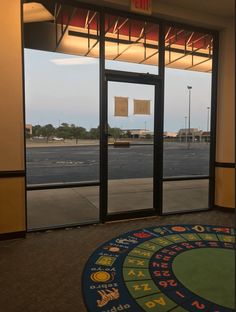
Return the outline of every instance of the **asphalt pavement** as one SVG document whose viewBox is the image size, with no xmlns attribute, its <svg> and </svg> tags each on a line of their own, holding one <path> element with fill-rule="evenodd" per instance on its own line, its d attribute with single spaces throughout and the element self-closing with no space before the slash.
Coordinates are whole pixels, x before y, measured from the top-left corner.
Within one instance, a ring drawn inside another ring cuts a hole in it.
<svg viewBox="0 0 236 312">
<path fill-rule="evenodd" d="M 82 182 L 99 180 L 99 146 L 90 146 L 42 147 L 31 147 L 26 149 L 27 169 L 27 184 L 53 183 L 68 182 Z M 109 179 L 149 178 L 153 176 L 153 146 L 149 145 L 132 145 L 129 147 L 117 147 L 109 146 L 108 153 L 108 167 Z M 209 175 L 209 143 L 192 143 L 189 150 L 185 143 L 164 143 L 164 177 L 198 175 Z"/>
</svg>

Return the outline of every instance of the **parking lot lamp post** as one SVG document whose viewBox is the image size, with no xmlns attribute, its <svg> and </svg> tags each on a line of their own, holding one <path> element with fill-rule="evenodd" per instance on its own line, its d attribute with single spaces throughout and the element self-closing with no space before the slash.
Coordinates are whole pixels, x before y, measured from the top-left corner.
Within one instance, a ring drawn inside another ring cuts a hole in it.
<svg viewBox="0 0 236 312">
<path fill-rule="evenodd" d="M 209 127 L 210 121 L 209 123 L 210 111 L 210 107 L 207 107 L 207 132 L 209 132 Z"/>
<path fill-rule="evenodd" d="M 187 88 L 189 91 L 189 104 L 188 119 L 188 137 L 189 135 L 188 144 L 188 148 L 190 148 L 190 142 L 191 135 L 190 128 L 191 130 L 190 125 L 191 127 L 190 123 L 191 119 L 190 120 L 191 108 L 191 92 L 192 86 L 187 86 Z"/>
<path fill-rule="evenodd" d="M 209 142 L 208 137 L 208 133 L 210 129 L 209 130 L 210 122 L 210 107 L 207 107 L 207 139 L 206 137 L 207 142 Z"/>
<path fill-rule="evenodd" d="M 187 144 L 187 116 L 183 117 L 185 118 L 185 141 Z"/>
</svg>

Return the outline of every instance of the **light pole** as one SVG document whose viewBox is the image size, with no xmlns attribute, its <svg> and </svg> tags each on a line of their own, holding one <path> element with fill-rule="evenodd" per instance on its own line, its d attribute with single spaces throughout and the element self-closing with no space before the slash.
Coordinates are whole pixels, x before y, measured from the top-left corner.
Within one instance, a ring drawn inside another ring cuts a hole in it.
<svg viewBox="0 0 236 312">
<path fill-rule="evenodd" d="M 185 141 L 187 144 L 187 116 L 183 117 L 185 118 Z"/>
<path fill-rule="evenodd" d="M 206 137 L 208 143 L 208 133 L 210 129 L 209 130 L 210 120 L 210 107 L 207 107 L 207 139 Z"/>
<path fill-rule="evenodd" d="M 189 105 L 188 120 L 188 133 L 189 137 L 188 144 L 188 150 L 190 147 L 190 134 L 191 136 L 190 128 L 191 130 L 190 125 L 191 127 L 190 123 L 191 107 L 191 92 L 192 86 L 187 86 L 187 88 L 189 91 Z"/>
<path fill-rule="evenodd" d="M 209 127 L 210 121 L 209 123 L 210 119 L 209 121 L 210 113 L 210 107 L 207 107 L 207 132 L 209 132 Z"/>
</svg>

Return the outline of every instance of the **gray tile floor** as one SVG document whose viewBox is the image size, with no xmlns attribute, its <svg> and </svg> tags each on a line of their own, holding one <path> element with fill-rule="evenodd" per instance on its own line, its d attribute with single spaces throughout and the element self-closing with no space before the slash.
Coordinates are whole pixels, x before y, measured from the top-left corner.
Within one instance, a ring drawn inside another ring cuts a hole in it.
<svg viewBox="0 0 236 312">
<path fill-rule="evenodd" d="M 167 213 L 168 212 L 184 211 L 191 210 L 205 209 L 208 207 L 208 203 L 209 181 L 207 180 L 193 180 L 189 181 L 180 181 L 164 182 L 163 193 L 163 212 Z"/>
<path fill-rule="evenodd" d="M 99 186 L 92 186 L 90 187 L 71 188 L 47 190 L 29 191 L 27 195 L 28 207 L 28 229 L 42 228 L 46 227 L 91 222 L 96 222 L 99 218 Z M 148 178 L 146 179 L 133 179 L 113 180 L 109 181 L 108 212 L 110 213 L 152 208 L 153 204 L 152 179 Z M 163 208 L 164 212 L 172 212 L 203 209 L 207 208 L 208 202 L 208 180 L 193 180 L 191 181 L 165 182 L 163 189 Z"/>
</svg>

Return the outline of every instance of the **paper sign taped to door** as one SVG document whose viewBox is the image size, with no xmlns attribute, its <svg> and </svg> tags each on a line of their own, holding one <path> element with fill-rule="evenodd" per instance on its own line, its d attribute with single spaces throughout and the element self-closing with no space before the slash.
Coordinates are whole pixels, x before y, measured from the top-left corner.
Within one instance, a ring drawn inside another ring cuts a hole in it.
<svg viewBox="0 0 236 312">
<path fill-rule="evenodd" d="M 115 111 L 114 115 L 117 116 L 124 117 L 128 117 L 128 97 L 115 97 Z"/>
<path fill-rule="evenodd" d="M 134 115 L 150 115 L 150 100 L 138 100 L 134 99 Z"/>
</svg>

